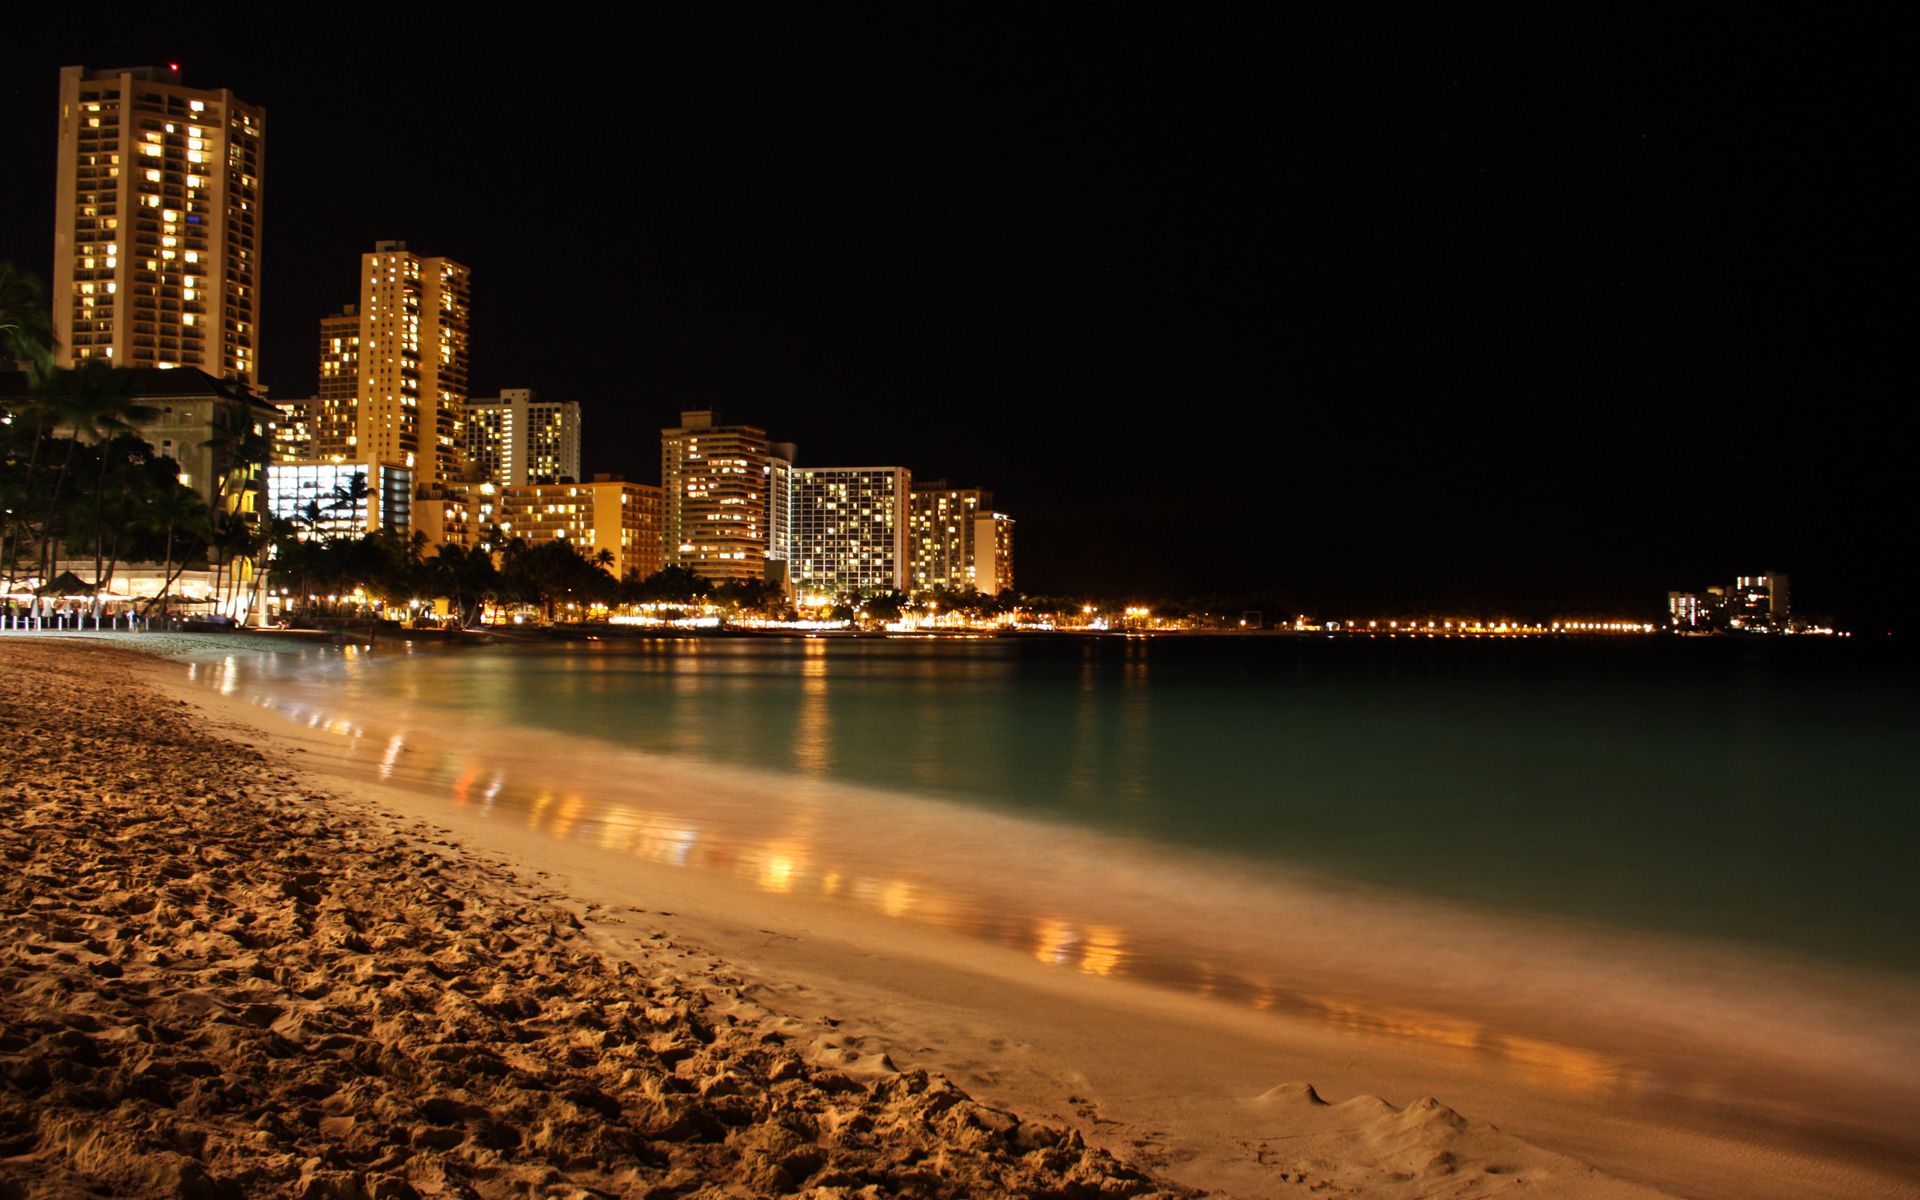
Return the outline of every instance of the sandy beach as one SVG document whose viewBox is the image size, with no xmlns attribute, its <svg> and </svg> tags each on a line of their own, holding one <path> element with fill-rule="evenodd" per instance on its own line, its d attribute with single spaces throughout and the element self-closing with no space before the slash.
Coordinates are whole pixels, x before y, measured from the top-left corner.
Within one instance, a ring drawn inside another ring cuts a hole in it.
<svg viewBox="0 0 1920 1200">
<path fill-rule="evenodd" d="M 0 838 L 5 840 L 7 938 L 0 969 L 0 1196 L 1243 1196 L 1920 1196 L 1883 1150 L 1847 1162 L 1797 1136 L 1536 1097 L 1460 1075 L 1457 1094 L 1429 1086 L 1450 1076 L 1416 1050 L 1382 1057 L 1330 1033 L 1321 1043 L 1267 1015 L 1138 984 L 1048 971 L 1023 957 L 626 858 L 601 865 L 375 779 L 247 706 L 186 685 L 176 664 L 80 640 L 0 639 Z M 1498 1127 L 1477 1110 L 1488 1096 L 1502 1102 Z"/>
</svg>

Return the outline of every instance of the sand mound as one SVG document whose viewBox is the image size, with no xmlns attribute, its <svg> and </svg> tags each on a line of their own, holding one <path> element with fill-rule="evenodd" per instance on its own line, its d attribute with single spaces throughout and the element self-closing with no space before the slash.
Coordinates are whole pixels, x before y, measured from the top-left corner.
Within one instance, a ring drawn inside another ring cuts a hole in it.
<svg viewBox="0 0 1920 1200">
<path fill-rule="evenodd" d="M 779 1017 L 744 1001 L 713 964 L 666 940 L 636 962 L 598 953 L 572 910 L 528 888 L 506 870 L 440 851 L 419 834 L 342 810 L 251 750 L 199 731 L 185 706 L 160 700 L 107 652 L 88 651 L 82 678 L 67 647 L 3 646 L 11 695 L 0 721 L 0 906 L 11 934 L 0 948 L 0 1198 L 77 1196 L 387 1198 L 495 1196 L 1122 1197 L 1173 1193 L 1065 1130 L 980 1105 L 943 1078 L 877 1061 L 825 1062 Z"/>
<path fill-rule="evenodd" d="M 1260 1149 L 1261 1160 L 1282 1183 L 1297 1185 L 1314 1194 L 1395 1198 L 1465 1198 L 1515 1194 L 1649 1200 L 1662 1194 L 1612 1178 L 1574 1159 L 1546 1151 L 1483 1122 L 1471 1121 L 1429 1096 L 1398 1109 L 1380 1096 L 1360 1095 L 1329 1104 L 1310 1083 L 1298 1082 L 1276 1086 L 1251 1100 L 1247 1107 L 1286 1131 Z"/>
</svg>

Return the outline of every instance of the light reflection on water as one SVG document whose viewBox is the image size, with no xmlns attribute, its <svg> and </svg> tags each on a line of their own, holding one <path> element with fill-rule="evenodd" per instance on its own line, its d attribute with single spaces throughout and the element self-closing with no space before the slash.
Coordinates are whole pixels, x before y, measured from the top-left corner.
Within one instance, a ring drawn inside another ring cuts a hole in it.
<svg viewBox="0 0 1920 1200">
<path fill-rule="evenodd" d="M 692 643 L 638 643 L 615 653 L 548 651 L 410 655 L 391 646 L 193 664 L 188 677 L 334 740 L 365 775 L 441 796 L 451 805 L 556 840 L 682 869 L 723 875 L 771 895 L 814 898 L 966 936 L 1087 978 L 1140 981 L 1351 1036 L 1429 1047 L 1565 1093 L 1596 1097 L 1725 1095 L 1729 1068 L 1650 1059 L 1626 1041 L 1573 1045 L 1495 1006 L 1433 1007 L 1417 989 L 1364 999 L 1283 955 L 1244 952 L 1265 921 L 1283 927 L 1299 914 L 1242 901 L 1221 911 L 1218 928 L 1174 921 L 1147 905 L 1114 906 L 1108 887 L 1190 903 L 1178 881 L 1139 861 L 1100 863 L 1065 883 L 1053 880 L 1051 835 L 1031 826 L 1001 847 L 950 818 L 926 821 L 914 802 L 860 804 L 847 779 L 880 760 L 898 763 L 891 785 L 902 790 L 995 792 L 1017 778 L 1045 781 L 1054 805 L 1042 815 L 1156 836 L 1170 806 L 1232 796 L 1250 747 L 1285 765 L 1274 807 L 1259 814 L 1279 850 L 1335 856 L 1340 805 L 1293 805 L 1288 788 L 1340 794 L 1346 778 L 1397 765 L 1392 737 L 1321 746 L 1335 724 L 1308 706 L 1263 710 L 1275 692 L 1197 688 L 1190 672 L 1163 670 L 1151 642 L 1073 648 L 1037 678 L 1003 648 L 983 647 L 976 658 L 887 656 L 812 639 L 768 653 Z M 1370 680 L 1365 689 L 1319 680 L 1311 691 L 1347 723 L 1406 737 L 1481 725 L 1502 766 L 1514 762 L 1515 716 L 1453 680 L 1406 703 Z M 1614 808 L 1569 832 L 1590 840 L 1632 823 L 1604 770 L 1625 725 L 1607 725 L 1614 708 L 1636 721 L 1646 701 L 1638 692 L 1595 700 L 1578 717 L 1613 737 L 1594 758 L 1559 725 L 1540 727 L 1540 762 L 1520 764 L 1550 782 L 1577 767 L 1560 800 L 1577 807 L 1602 794 Z M 1406 825 L 1421 854 L 1445 862 L 1484 829 L 1503 868 L 1528 866 L 1529 847 L 1500 843 L 1520 809 L 1473 810 L 1480 798 L 1465 791 L 1440 798 L 1465 829 L 1418 824 L 1391 794 L 1367 793 L 1352 802 Z M 1482 767 L 1478 745 L 1436 739 L 1429 758 L 1410 762 L 1467 778 Z M 1739 719 L 1767 732 L 1772 700 L 1747 696 Z M 1792 774 L 1740 773 L 1744 799 Z M 764 771 L 750 779 L 690 760 L 741 760 Z M 493 718 L 518 728 L 482 738 L 453 732 Z M 566 730 L 573 721 L 583 738 L 558 749 L 535 726 Z M 1686 832 L 1691 815 L 1655 793 L 1660 811 Z M 1499 957 L 1487 959 L 1486 993 L 1501 991 Z M 1551 706 L 1522 688 L 1518 703 L 1527 711 Z M 1712 825 L 1718 842 L 1743 831 Z M 1914 1062 L 1910 1040 L 1892 1062 Z M 649 688 L 646 706 L 621 707 Z"/>
<path fill-rule="evenodd" d="M 836 835 L 814 836 L 822 822 L 818 794 L 801 791 L 774 811 L 718 813 L 706 819 L 686 810 L 647 807 L 621 799 L 617 780 L 592 789 L 555 787 L 542 778 L 517 776 L 507 753 L 495 758 L 420 728 L 382 732 L 316 704 L 261 690 L 248 695 L 254 705 L 343 743 L 347 761 L 362 763 L 379 780 L 443 796 L 453 807 L 518 823 L 530 832 L 672 867 L 720 873 L 772 894 L 818 897 L 1005 947 L 1052 967 L 1100 978 L 1129 979 L 1188 992 L 1239 1007 L 1302 1019 L 1348 1035 L 1404 1040 L 1497 1061 L 1539 1084 L 1590 1095 L 1627 1095 L 1646 1085 L 1647 1073 L 1611 1056 L 1415 1008 L 1386 1007 L 1284 986 L 1196 952 L 1182 953 L 1152 934 L 1113 920 L 1092 920 L 1072 913 L 1027 911 L 1005 894 L 973 893 L 933 873 L 876 872 L 852 854 L 840 855 Z M 828 731 L 809 732 L 805 715 L 798 729 L 799 761 L 824 762 L 831 754 Z M 231 659 L 214 672 L 212 683 L 230 695 L 238 675 Z M 757 836 L 748 827 L 769 821 L 781 827 L 774 836 Z M 208 682 L 203 672 L 190 665 L 188 678 Z"/>
</svg>

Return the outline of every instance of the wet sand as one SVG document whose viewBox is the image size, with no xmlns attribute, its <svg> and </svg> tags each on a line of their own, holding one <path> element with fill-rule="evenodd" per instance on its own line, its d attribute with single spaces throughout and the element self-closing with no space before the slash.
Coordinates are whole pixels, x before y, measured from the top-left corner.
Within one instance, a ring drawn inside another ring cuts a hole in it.
<svg viewBox="0 0 1920 1200">
<path fill-rule="evenodd" d="M 293 724 L 241 692 L 184 681 L 182 668 L 86 652 L 87 684 L 60 676 L 76 667 L 73 643 L 30 651 L 56 686 L 87 686 L 105 674 L 145 678 L 215 710 L 226 737 L 253 741 L 294 807 L 318 820 L 387 828 L 394 847 L 416 839 L 444 870 L 490 870 L 489 888 L 524 889 L 525 904 L 564 906 L 583 926 L 561 930 L 616 970 L 620 964 L 751 1015 L 808 1069 L 843 1074 L 865 1090 L 852 1106 L 868 1112 L 878 1088 L 927 1072 L 950 1078 L 979 1105 L 1022 1114 L 1022 1128 L 1057 1127 L 1116 1157 L 1100 1161 L 1115 1177 L 1084 1195 L 1201 1187 L 1229 1195 L 1649 1195 L 1638 1183 L 1685 1195 L 1917 1195 L 1897 1140 L 1827 1098 L 1783 1093 L 1771 1122 L 1766 1097 L 1696 1097 L 1697 1113 L 1617 1087 L 1624 1069 L 1577 1038 L 1526 1038 L 1509 1022 L 1492 1031 L 1456 1019 L 1439 984 L 1384 997 L 1379 987 L 1288 988 L 1268 977 L 1264 999 L 1237 979 L 1156 978 L 1138 945 L 1103 945 L 1100 927 L 1068 923 L 1041 940 L 925 918 L 938 904 L 927 883 L 890 893 L 883 874 L 848 863 L 848 887 L 868 880 L 867 900 L 854 905 L 778 884 L 825 879 L 822 863 L 761 852 L 692 870 L 673 861 L 674 839 L 627 808 L 503 793 L 478 804 L 487 780 L 468 778 L 459 804 L 439 772 L 422 770 L 432 739 L 359 738 Z M 944 1192 L 894 1180 L 875 1186 L 908 1194 L 1075 1194 L 1060 1182 L 1001 1178 L 972 1165 Z M 741 1162 L 706 1158 L 683 1180 L 754 1195 L 865 1183 L 748 1180 Z M 1513 972 L 1517 992 L 1544 987 L 1558 966 L 1541 944 Z M 621 1194 L 648 1194 L 635 1177 L 571 1181 Z M 1695 1022 L 1678 1020 L 1658 1033 L 1683 1057 Z M 1859 1049 L 1818 1044 L 1804 1052 L 1810 1064 Z M 149 703 L 131 682 L 119 682 L 121 705 Z M 658 787 L 686 789 L 699 781 L 666 771 Z M 0 642 L 9 677 L 29 661 Z M 1832 1112 L 1831 1131 L 1808 1122 L 1808 1110 Z M 1748 1088 L 1787 1077 L 1757 1069 Z M 500 1195 L 531 1185 L 509 1173 Z M 1597 1077 L 1609 1085 L 1597 1091 L 1568 1084 Z M 1097 882 L 1067 874 L 1068 891 Z M 409 871 L 402 850 L 385 870 Z"/>
</svg>

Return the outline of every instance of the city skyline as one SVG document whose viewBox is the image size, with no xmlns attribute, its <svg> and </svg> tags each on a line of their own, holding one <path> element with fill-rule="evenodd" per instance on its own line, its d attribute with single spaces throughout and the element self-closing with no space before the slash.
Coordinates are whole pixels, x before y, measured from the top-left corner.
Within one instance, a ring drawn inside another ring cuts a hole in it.
<svg viewBox="0 0 1920 1200">
<path fill-rule="evenodd" d="M 1797 27 L 1676 28 L 1660 43 L 1604 34 L 1554 59 L 1565 88 L 1538 73 L 1541 29 L 1380 31 L 1361 48 L 1322 53 L 1339 30 L 1280 19 L 1087 29 L 1045 20 L 1004 34 L 921 17 L 794 20 L 766 15 L 687 19 L 684 66 L 637 49 L 632 228 L 577 243 L 594 199 L 537 179 L 450 194 L 431 170 L 380 175 L 378 188 L 339 168 L 343 138 L 370 162 L 416 154 L 482 172 L 485 143 L 546 132 L 550 161 L 573 162 L 589 141 L 526 100 L 564 86 L 610 100 L 626 76 L 529 50 L 506 76 L 486 76 L 488 38 L 466 34 L 476 76 L 430 104 L 404 83 L 361 97 L 217 41 L 60 43 L 7 83 L 21 161 L 53 163 L 49 105 L 59 69 L 180 61 L 189 86 L 231 89 L 273 120 L 274 194 L 265 232 L 263 381 L 276 401 L 313 394 L 314 323 L 350 296 L 343 256 L 391 237 L 474 267 L 473 394 L 520 386 L 580 401 L 592 429 L 582 469 L 651 483 L 657 431 L 683 408 L 712 408 L 806 442 L 809 462 L 906 462 L 919 476 L 984 481 L 1020 519 L 1022 588 L 1043 592 L 1294 592 L 1310 606 L 1646 604 L 1678 579 L 1730 576 L 1756 561 L 1792 564 L 1807 608 L 1886 623 L 1879 556 L 1904 526 L 1892 440 L 1869 437 L 1899 376 L 1883 346 L 1890 316 L 1867 238 L 1883 200 L 1846 184 L 1871 168 L 1872 142 L 1845 133 L 1876 102 L 1873 78 L 1817 77 L 1816 104 L 1788 104 L 1768 88 L 1784 63 L 1825 70 Z M 0 254 L 42 273 L 51 258 L 52 199 L 23 195 Z M 841 91 L 817 83 L 852 59 L 865 66 Z M 1523 81 L 1544 99 L 1510 106 Z"/>
</svg>

